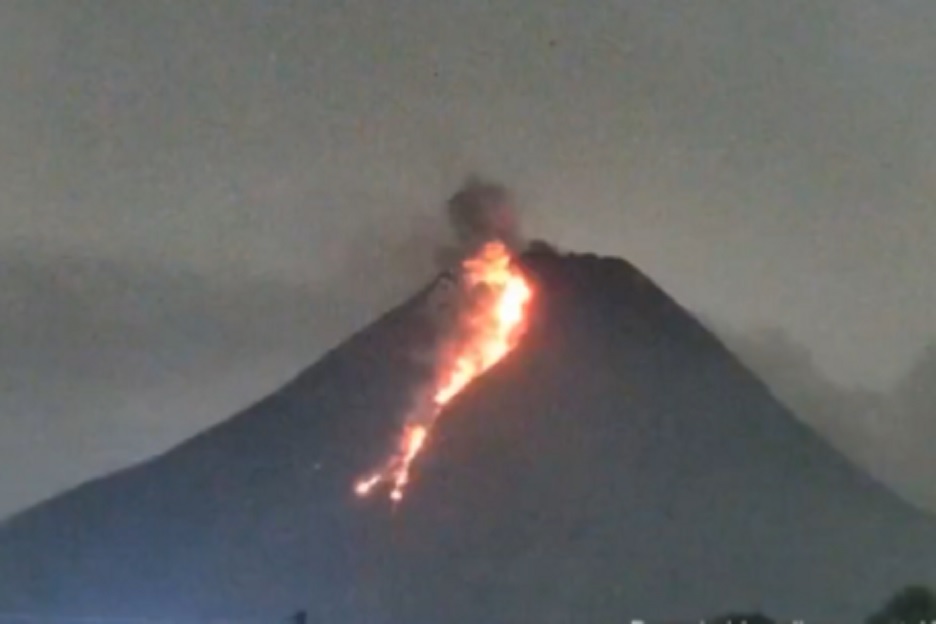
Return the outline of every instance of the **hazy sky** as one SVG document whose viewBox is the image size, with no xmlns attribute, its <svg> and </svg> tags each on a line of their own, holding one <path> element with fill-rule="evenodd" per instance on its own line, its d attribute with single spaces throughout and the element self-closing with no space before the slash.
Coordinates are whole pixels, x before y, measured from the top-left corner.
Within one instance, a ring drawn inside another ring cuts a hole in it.
<svg viewBox="0 0 936 624">
<path fill-rule="evenodd" d="M 471 169 L 489 173 L 515 188 L 524 203 L 526 232 L 572 248 L 622 255 L 639 265 L 685 304 L 737 328 L 778 325 L 812 348 L 820 367 L 840 381 L 887 388 L 936 332 L 936 112 L 936 4 L 929 0 L 568 2 L 223 0 L 10 0 L 0 3 L 0 480 L 0 515 L 83 479 L 161 449 L 259 397 L 431 275 L 434 247 L 441 234 L 438 206 Z"/>
</svg>

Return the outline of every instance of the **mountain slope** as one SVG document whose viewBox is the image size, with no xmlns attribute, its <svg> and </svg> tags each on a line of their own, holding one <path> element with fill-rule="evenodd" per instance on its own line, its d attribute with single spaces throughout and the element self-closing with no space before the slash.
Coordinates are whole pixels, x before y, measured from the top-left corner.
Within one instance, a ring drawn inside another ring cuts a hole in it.
<svg viewBox="0 0 936 624">
<path fill-rule="evenodd" d="M 46 610 L 60 613 L 272 617 L 305 607 L 331 621 L 408 623 L 465 622 L 599 622 L 634 617 L 696 618 L 732 610 L 760 610 L 780 616 L 855 622 L 900 584 L 936 580 L 936 521 L 912 509 L 842 458 L 776 402 L 763 385 L 693 318 L 630 264 L 620 260 L 540 251 L 527 253 L 523 262 L 537 288 L 531 328 L 518 349 L 454 401 L 419 459 L 405 501 L 393 509 L 382 498 L 355 500 L 349 489 L 354 479 L 383 457 L 424 367 L 413 355 L 428 334 L 420 296 L 384 317 L 264 401 L 151 462 L 77 489 L 12 519 L 0 531 L 0 610 Z"/>
</svg>

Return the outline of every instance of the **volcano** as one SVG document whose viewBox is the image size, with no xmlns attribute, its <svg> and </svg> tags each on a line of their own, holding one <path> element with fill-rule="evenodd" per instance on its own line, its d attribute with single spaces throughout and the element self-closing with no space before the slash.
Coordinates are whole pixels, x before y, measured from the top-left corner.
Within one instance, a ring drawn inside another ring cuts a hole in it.
<svg viewBox="0 0 936 624">
<path fill-rule="evenodd" d="M 562 253 L 537 245 L 519 259 L 535 293 L 526 333 L 516 348 L 452 400 L 417 459 L 403 501 L 354 496 L 352 484 L 392 450 L 405 412 L 426 373 L 426 362 L 415 356 L 431 334 L 425 309 L 435 284 L 344 343 L 270 397 L 153 460 L 83 486 L 13 517 L 0 527 L 0 612 L 109 616 L 275 618 L 303 608 L 321 621 L 389 624 L 610 622 L 643 619 L 697 619 L 733 611 L 764 611 L 776 617 L 837 622 L 859 621 L 900 585 L 936 582 L 936 520 L 911 507 L 850 463 L 777 402 L 766 388 L 699 322 L 636 268 L 622 259 Z"/>
</svg>

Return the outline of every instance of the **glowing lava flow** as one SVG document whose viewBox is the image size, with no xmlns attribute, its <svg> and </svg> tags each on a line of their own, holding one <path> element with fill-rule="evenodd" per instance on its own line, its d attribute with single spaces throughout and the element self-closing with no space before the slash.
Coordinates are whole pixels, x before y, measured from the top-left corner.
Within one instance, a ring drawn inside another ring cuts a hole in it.
<svg viewBox="0 0 936 624">
<path fill-rule="evenodd" d="M 464 302 L 451 334 L 440 338 L 438 366 L 433 384 L 429 405 L 415 411 L 408 416 L 397 450 L 382 468 L 356 482 L 355 491 L 358 496 L 368 496 L 378 485 L 386 483 L 390 488 L 390 498 L 395 501 L 401 500 L 410 475 L 411 463 L 425 445 L 431 429 L 444 407 L 471 382 L 500 360 L 516 346 L 526 326 L 528 305 L 532 297 L 532 289 L 523 275 L 513 264 L 510 252 L 502 242 L 494 241 L 486 244 L 473 256 L 462 262 L 461 291 Z"/>
</svg>

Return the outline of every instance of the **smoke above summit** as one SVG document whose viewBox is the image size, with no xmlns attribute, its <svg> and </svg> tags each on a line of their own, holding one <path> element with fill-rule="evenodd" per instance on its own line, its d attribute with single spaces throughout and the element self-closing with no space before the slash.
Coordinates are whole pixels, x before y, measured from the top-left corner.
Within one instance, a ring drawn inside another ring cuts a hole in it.
<svg viewBox="0 0 936 624">
<path fill-rule="evenodd" d="M 447 206 L 449 220 L 460 249 L 464 253 L 469 254 L 478 249 L 483 244 L 492 240 L 499 240 L 516 250 L 521 244 L 522 240 L 514 196 L 506 186 L 483 178 L 477 175 L 470 175 L 459 191 L 449 199 Z"/>
</svg>

